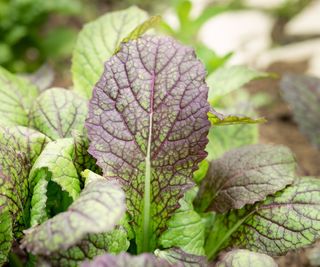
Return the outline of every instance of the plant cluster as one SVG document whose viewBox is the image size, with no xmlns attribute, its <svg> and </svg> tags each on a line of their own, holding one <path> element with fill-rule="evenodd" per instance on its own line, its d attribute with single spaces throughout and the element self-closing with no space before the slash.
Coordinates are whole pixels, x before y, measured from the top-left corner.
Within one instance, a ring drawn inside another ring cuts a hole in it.
<svg viewBox="0 0 320 267">
<path fill-rule="evenodd" d="M 240 67 L 224 68 L 206 78 L 205 66 L 197 59 L 192 48 L 184 46 L 171 37 L 143 34 L 159 21 L 159 17 L 150 17 L 136 6 L 126 10 L 109 13 L 84 27 L 79 36 L 73 56 L 72 70 L 74 89 L 52 88 L 42 90 L 1 68 L 0 73 L 0 167 L 0 265 L 20 261 L 31 266 L 220 266 L 277 266 L 271 256 L 282 255 L 288 251 L 312 244 L 320 235 L 320 180 L 310 177 L 297 177 L 295 173 L 295 159 L 289 149 L 281 146 L 247 144 L 253 140 L 224 146 L 221 138 L 212 139 L 215 128 L 226 129 L 264 121 L 240 115 L 222 115 L 209 106 L 250 80 L 269 75 Z M 214 140 L 221 140 L 220 152 L 216 154 Z M 224 79 L 229 71 L 231 79 Z"/>
</svg>

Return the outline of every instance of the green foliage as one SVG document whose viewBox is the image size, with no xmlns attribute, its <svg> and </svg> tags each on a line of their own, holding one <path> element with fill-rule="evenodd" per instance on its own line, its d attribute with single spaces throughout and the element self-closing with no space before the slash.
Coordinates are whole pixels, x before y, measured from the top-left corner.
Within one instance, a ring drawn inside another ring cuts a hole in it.
<svg viewBox="0 0 320 267">
<path fill-rule="evenodd" d="M 11 247 L 15 240 L 26 254 L 20 261 L 27 266 L 151 266 L 207 267 L 216 261 L 216 266 L 275 266 L 273 259 L 264 254 L 276 256 L 311 244 L 320 238 L 320 180 L 312 177 L 298 177 L 295 172 L 295 158 L 287 148 L 268 145 L 249 145 L 257 141 L 258 125 L 263 119 L 254 119 L 248 96 L 240 87 L 254 79 L 271 76 L 238 66 L 217 70 L 208 81 L 212 102 L 220 111 L 211 110 L 207 100 L 208 88 L 205 82 L 205 68 L 194 55 L 194 51 L 171 38 L 143 34 L 160 19 L 156 17 L 148 18 L 145 12 L 135 7 L 105 15 L 85 28 L 79 37 L 73 64 L 74 91 L 54 88 L 44 90 L 43 85 L 37 86 L 0 68 L 0 102 L 1 106 L 0 135 L 0 265 L 20 260 Z M 181 21 L 187 21 L 190 7 L 186 1 L 179 14 Z"/>
<path fill-rule="evenodd" d="M 28 72 L 36 70 L 47 58 L 60 58 L 70 54 L 76 35 L 76 31 L 71 28 L 57 28 L 51 27 L 49 31 L 44 27 L 49 18 L 50 14 L 72 15 L 79 14 L 81 10 L 80 2 L 75 0 L 57 0 L 53 1 L 31 0 L 11 0 L 13 1 L 2 0 L 0 3 L 0 64 L 11 71 L 16 72 Z"/>
</svg>

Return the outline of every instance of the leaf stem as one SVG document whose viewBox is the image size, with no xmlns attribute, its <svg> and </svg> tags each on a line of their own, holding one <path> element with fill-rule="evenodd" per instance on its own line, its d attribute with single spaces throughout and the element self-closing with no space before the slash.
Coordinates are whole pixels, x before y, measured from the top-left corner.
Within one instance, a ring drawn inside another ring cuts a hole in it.
<svg viewBox="0 0 320 267">
<path fill-rule="evenodd" d="M 241 225 L 245 220 L 255 212 L 255 210 L 253 210 L 235 223 L 232 228 L 230 228 L 224 236 L 217 242 L 216 241 L 214 237 L 214 233 L 215 232 L 211 231 L 208 238 L 207 244 L 212 245 L 213 243 L 213 246 L 209 247 L 206 252 L 207 256 L 209 261 L 213 260 L 217 255 L 221 248 L 225 243 L 231 236 Z"/>
</svg>

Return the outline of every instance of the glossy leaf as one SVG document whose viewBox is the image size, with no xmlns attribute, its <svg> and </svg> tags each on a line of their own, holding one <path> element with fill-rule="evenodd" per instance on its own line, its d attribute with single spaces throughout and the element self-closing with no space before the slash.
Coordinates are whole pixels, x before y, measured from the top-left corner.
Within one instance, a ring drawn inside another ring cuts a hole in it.
<svg viewBox="0 0 320 267">
<path fill-rule="evenodd" d="M 313 144 L 320 149 L 320 90 L 320 79 L 315 77 L 300 75 L 294 75 L 286 74 L 282 79 L 280 84 L 282 93 L 284 98 L 288 103 L 292 110 L 294 118 L 302 132 L 306 135 Z"/>
<path fill-rule="evenodd" d="M 196 195 L 197 190 L 193 189 L 186 193 L 184 197 L 179 201 L 180 207 L 173 215 L 168 222 L 168 228 L 160 237 L 159 243 L 165 248 L 178 247 L 188 253 L 196 255 L 204 255 L 205 229 L 205 222 L 197 212 L 193 208 L 192 202 Z"/>
<path fill-rule="evenodd" d="M 60 88 L 52 88 L 42 93 L 35 101 L 30 112 L 30 126 L 31 126 L 54 140 L 61 138 L 71 137 L 72 130 L 83 131 L 84 123 L 87 113 L 87 101 L 74 93 L 72 91 Z"/>
<path fill-rule="evenodd" d="M 138 251 L 152 251 L 156 246 L 157 239 L 166 226 L 166 221 L 179 206 L 178 201 L 183 195 L 184 191 L 192 185 L 192 174 L 197 168 L 198 164 L 206 155 L 204 148 L 207 142 L 207 135 L 209 127 L 207 116 L 209 106 L 206 100 L 207 96 L 207 87 L 204 81 L 205 71 L 201 63 L 195 58 L 193 50 L 179 44 L 172 39 L 167 37 L 145 36 L 136 40 L 123 44 L 122 49 L 105 64 L 105 71 L 94 90 L 93 96 L 89 106 L 89 114 L 86 125 L 91 143 L 89 151 L 97 160 L 97 164 L 102 168 L 105 177 L 116 179 L 120 181 L 127 195 L 128 210 L 133 219 L 132 223 L 136 234 Z"/>
<path fill-rule="evenodd" d="M 91 97 L 93 87 L 103 72 L 103 63 L 112 56 L 114 52 L 122 40 L 130 34 L 134 29 L 148 18 L 147 13 L 136 7 L 131 7 L 126 10 L 111 12 L 86 25 L 80 33 L 77 41 L 72 60 L 72 73 L 74 86 L 77 93 L 87 98 Z"/>
<path fill-rule="evenodd" d="M 96 257 L 93 261 L 83 263 L 80 267 L 97 267 L 95 266 L 104 267 L 126 267 L 130 266 L 139 267 L 184 267 L 180 265 L 173 265 L 167 262 L 166 260 L 157 258 L 152 254 L 148 254 L 146 253 L 135 256 L 124 252 L 118 255 L 105 254 L 101 256 Z"/>
<path fill-rule="evenodd" d="M 28 112 L 30 108 L 32 103 L 37 96 L 38 95 L 38 91 L 36 87 L 23 78 L 18 77 L 12 74 L 0 66 L 0 125 L 6 126 L 19 125 L 28 126 Z"/>
<path fill-rule="evenodd" d="M 72 199 L 76 199 L 80 192 L 80 181 L 78 175 L 77 170 L 73 163 L 74 147 L 74 142 L 72 138 L 66 138 L 64 139 L 60 139 L 56 141 L 50 142 L 44 149 L 36 161 L 31 170 L 29 175 L 29 179 L 32 186 L 35 186 L 40 178 L 46 177 L 61 186 L 62 190 L 69 193 L 69 194 Z"/>
<path fill-rule="evenodd" d="M 77 200 L 74 201 L 67 211 L 59 214 L 40 225 L 27 230 L 23 239 L 21 247 L 34 254 L 39 255 L 49 255 L 60 250 L 65 250 L 77 244 L 88 234 L 94 234 L 106 232 L 112 230 L 124 214 L 125 208 L 124 202 L 125 198 L 124 194 L 120 188 L 116 183 L 109 182 L 101 177 L 101 178 L 87 184 Z"/>
<path fill-rule="evenodd" d="M 235 249 L 224 254 L 219 261 L 215 266 L 216 267 L 278 267 L 277 263 L 273 260 L 273 258 L 265 254 L 254 252 L 247 250 L 239 249 Z"/>
<path fill-rule="evenodd" d="M 223 213 L 231 209 L 239 209 L 248 204 L 253 204 L 258 201 L 264 200 L 267 196 L 281 190 L 287 185 L 293 183 L 295 175 L 295 170 L 296 166 L 294 157 L 288 148 L 282 146 L 262 145 L 252 145 L 232 150 L 226 153 L 219 159 L 211 162 L 206 176 L 202 181 L 196 201 L 197 206 L 202 212 L 208 209 Z"/>
<path fill-rule="evenodd" d="M 271 77 L 275 76 L 269 73 L 257 71 L 252 69 L 248 69 L 247 67 L 243 66 L 230 66 L 228 67 L 223 67 L 214 72 L 209 76 L 208 76 L 206 81 L 209 86 L 209 91 L 208 100 L 210 103 L 235 90 L 239 89 L 247 83 L 253 80 Z"/>
</svg>

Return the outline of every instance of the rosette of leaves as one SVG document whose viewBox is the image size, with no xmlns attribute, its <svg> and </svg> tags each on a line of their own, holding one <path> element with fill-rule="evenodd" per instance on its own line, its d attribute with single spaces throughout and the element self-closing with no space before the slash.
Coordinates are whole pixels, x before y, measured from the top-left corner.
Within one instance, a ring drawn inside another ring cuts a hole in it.
<svg viewBox="0 0 320 267">
<path fill-rule="evenodd" d="M 158 21 L 158 17 L 147 18 L 146 13 L 136 8 L 129 9 L 108 14 L 85 27 L 78 40 L 73 62 L 74 91 L 60 88 L 52 88 L 40 93 L 37 87 L 1 69 L 0 100 L 2 104 L 0 126 L 0 249 L 0 264 L 19 260 L 21 265 L 40 266 L 208 266 L 219 260 L 218 266 L 236 266 L 243 262 L 254 262 L 255 266 L 267 261 L 273 267 L 274 261 L 265 254 L 276 255 L 311 244 L 319 238 L 320 226 L 320 180 L 310 177 L 296 178 L 294 157 L 287 148 L 268 145 L 254 145 L 236 148 L 209 162 L 203 161 L 207 156 L 206 149 L 209 128 L 213 125 L 255 122 L 254 119 L 235 116 L 224 116 L 210 109 L 205 68 L 197 58 L 193 50 L 168 37 L 143 34 L 147 29 Z M 204 167 L 200 172 L 199 187 L 194 184 L 193 176 L 199 165 Z M 88 73 L 79 66 L 96 65 Z M 129 28 L 128 19 L 135 14 L 135 19 Z M 103 35 L 107 31 L 114 40 Z M 218 257 L 226 249 L 231 252 Z M 101 76 L 94 87 L 95 77 Z"/>
</svg>

